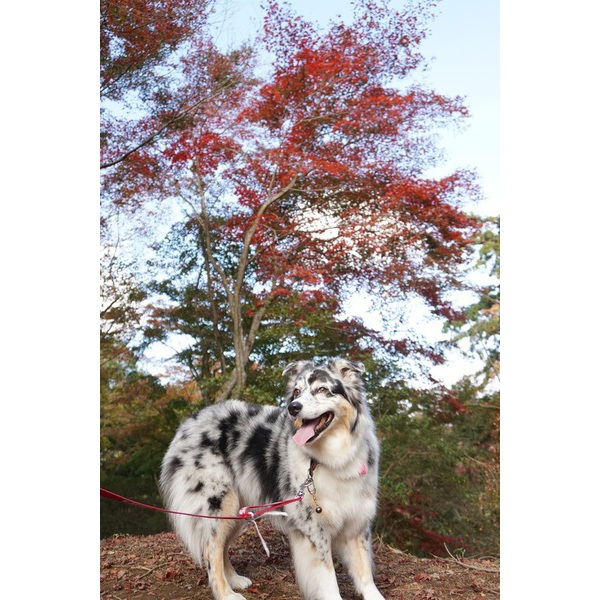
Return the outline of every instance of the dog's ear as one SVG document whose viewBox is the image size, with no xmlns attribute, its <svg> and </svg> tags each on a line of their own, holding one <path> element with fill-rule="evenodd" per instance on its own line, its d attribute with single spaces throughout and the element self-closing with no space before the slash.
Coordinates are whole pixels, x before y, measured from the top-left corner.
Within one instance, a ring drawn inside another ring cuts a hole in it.
<svg viewBox="0 0 600 600">
<path fill-rule="evenodd" d="M 292 377 L 290 376 L 297 375 L 306 365 L 310 364 L 310 361 L 296 361 L 287 365 L 284 369 L 282 373 L 283 376 Z"/>
<path fill-rule="evenodd" d="M 329 362 L 329 368 L 344 379 L 351 378 L 362 375 L 365 371 L 364 363 L 357 361 L 351 361 L 344 359 L 335 359 Z"/>
<path fill-rule="evenodd" d="M 297 371 L 298 365 L 299 364 L 297 361 L 295 362 L 290 363 L 283 369 L 282 374 L 284 376 L 290 376 L 292 373 Z"/>
</svg>

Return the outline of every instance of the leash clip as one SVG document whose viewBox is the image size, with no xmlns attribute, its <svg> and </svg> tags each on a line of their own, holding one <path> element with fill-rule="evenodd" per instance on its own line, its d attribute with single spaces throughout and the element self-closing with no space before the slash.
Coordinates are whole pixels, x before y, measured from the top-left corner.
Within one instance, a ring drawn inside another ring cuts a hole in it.
<svg viewBox="0 0 600 600">
<path fill-rule="evenodd" d="M 317 497 L 316 488 L 312 474 L 312 467 L 309 471 L 309 475 L 304 483 L 302 484 L 298 495 L 302 497 L 304 496 L 304 489 L 306 489 L 312 497 L 315 505 L 316 506 L 315 511 L 318 515 L 322 512 L 322 507 L 318 503 Z"/>
</svg>

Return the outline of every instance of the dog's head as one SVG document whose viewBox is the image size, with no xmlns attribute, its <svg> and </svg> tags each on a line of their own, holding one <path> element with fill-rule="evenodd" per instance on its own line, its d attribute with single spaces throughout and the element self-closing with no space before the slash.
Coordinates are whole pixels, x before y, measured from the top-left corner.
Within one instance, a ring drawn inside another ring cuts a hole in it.
<svg viewBox="0 0 600 600">
<path fill-rule="evenodd" d="M 339 359 L 334 359 L 325 367 L 319 367 L 310 361 L 302 361 L 289 364 L 283 371 L 283 375 L 288 377 L 288 381 L 286 398 L 288 414 L 293 423 L 295 431 L 293 439 L 300 446 L 316 442 L 320 437 L 340 429 L 349 433 L 353 432 L 363 409 L 364 390 L 360 375 L 365 372 L 362 363 Z"/>
</svg>

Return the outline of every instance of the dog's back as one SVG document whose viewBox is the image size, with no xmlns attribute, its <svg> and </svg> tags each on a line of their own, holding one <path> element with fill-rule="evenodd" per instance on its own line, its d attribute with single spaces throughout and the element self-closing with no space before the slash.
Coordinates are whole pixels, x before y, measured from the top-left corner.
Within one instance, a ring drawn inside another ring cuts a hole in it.
<svg viewBox="0 0 600 600">
<path fill-rule="evenodd" d="M 162 494 L 167 508 L 174 511 L 218 517 L 238 516 L 239 506 L 269 501 L 279 493 L 277 478 L 268 477 L 280 467 L 279 447 L 286 442 L 285 431 L 289 426 L 283 409 L 276 407 L 264 407 L 233 400 L 206 408 L 186 420 L 179 428 L 163 460 L 160 483 Z M 243 521 L 199 518 L 171 514 L 173 526 L 196 561 L 207 566 L 210 584 L 215 598 L 240 599 L 244 597 L 232 592 L 231 588 L 243 589 L 252 583 L 249 579 L 236 574 L 228 558 L 228 544 L 240 531 Z"/>
</svg>

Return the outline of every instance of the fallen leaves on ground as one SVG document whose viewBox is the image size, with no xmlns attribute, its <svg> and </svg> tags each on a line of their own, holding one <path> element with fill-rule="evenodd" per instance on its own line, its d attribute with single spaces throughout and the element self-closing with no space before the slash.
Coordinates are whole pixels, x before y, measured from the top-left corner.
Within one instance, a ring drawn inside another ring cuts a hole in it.
<svg viewBox="0 0 600 600">
<path fill-rule="evenodd" d="M 174 533 L 164 533 L 151 536 L 115 536 L 102 540 L 100 545 L 101 581 L 100 587 L 102 600 L 213 600 L 208 584 L 205 570 L 193 562 Z M 499 597 L 499 562 L 493 559 L 479 560 L 448 558 L 417 558 L 378 542 L 374 546 L 377 585 L 386 600 L 445 600 L 454 598 L 465 600 Z M 294 580 L 293 566 L 286 540 L 265 522 L 260 527 L 271 552 L 271 558 L 266 556 L 254 531 L 249 529 L 232 545 L 231 559 L 238 572 L 251 578 L 253 585 L 243 592 L 247 600 L 302 600 Z M 360 600 L 343 568 L 336 564 L 341 595 L 346 600 Z"/>
</svg>

